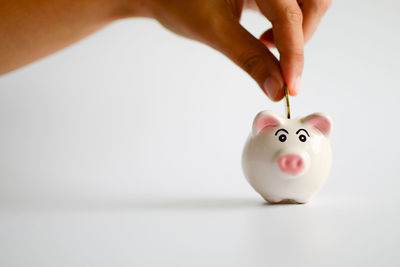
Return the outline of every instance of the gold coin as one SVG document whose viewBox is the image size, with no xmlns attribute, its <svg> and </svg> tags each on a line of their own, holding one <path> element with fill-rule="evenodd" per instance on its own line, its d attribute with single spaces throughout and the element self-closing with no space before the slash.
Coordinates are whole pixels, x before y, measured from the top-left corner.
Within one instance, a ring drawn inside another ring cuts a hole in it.
<svg viewBox="0 0 400 267">
<path fill-rule="evenodd" d="M 285 84 L 284 88 L 285 94 L 286 104 L 286 108 L 287 118 L 290 119 L 290 110 L 289 95 L 287 86 Z"/>
</svg>

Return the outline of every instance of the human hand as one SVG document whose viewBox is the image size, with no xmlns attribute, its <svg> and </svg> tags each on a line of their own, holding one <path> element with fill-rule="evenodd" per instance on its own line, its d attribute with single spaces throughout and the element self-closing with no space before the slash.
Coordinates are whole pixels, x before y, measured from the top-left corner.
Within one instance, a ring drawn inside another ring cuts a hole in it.
<svg viewBox="0 0 400 267">
<path fill-rule="evenodd" d="M 283 98 L 284 92 L 283 87 L 286 82 L 290 95 L 298 95 L 301 74 L 303 69 L 304 58 L 303 49 L 305 41 L 309 40 L 316 29 L 322 16 L 328 8 L 331 0 L 303 0 L 299 3 L 295 0 L 159 0 L 140 1 L 147 11 L 147 15 L 156 19 L 167 28 L 178 34 L 204 43 L 223 53 L 248 73 L 259 85 L 271 100 L 277 101 Z M 258 10 L 272 23 L 272 29 L 267 30 L 258 40 L 239 24 L 242 11 L 247 8 Z M 279 62 L 267 47 L 276 47 L 281 55 Z"/>
</svg>

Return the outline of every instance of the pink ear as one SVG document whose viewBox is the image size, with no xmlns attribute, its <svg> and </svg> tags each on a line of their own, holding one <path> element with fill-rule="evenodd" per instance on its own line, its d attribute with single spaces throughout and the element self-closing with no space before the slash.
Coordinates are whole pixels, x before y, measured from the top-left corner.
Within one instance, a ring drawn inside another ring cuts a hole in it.
<svg viewBox="0 0 400 267">
<path fill-rule="evenodd" d="M 280 125 L 281 123 L 279 120 L 272 112 L 268 111 L 262 111 L 264 112 L 260 112 L 256 117 L 253 123 L 253 135 L 256 135 L 261 131 L 266 128 L 272 127 L 276 127 Z"/>
<path fill-rule="evenodd" d="M 331 126 L 331 121 L 327 116 L 317 113 L 307 116 L 304 120 L 304 122 L 311 124 L 315 129 L 319 130 L 322 134 L 327 135 L 329 135 L 332 125 Z"/>
</svg>

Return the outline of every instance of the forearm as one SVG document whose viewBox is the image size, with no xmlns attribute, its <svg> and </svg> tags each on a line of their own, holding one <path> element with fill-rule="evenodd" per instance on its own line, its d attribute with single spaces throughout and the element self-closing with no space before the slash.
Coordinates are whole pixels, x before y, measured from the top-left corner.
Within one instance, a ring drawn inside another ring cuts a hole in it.
<svg viewBox="0 0 400 267">
<path fill-rule="evenodd" d="M 126 16 L 125 12 L 131 15 L 135 13 L 133 9 L 137 8 L 136 14 L 142 15 L 140 1 L 136 1 L 137 6 L 132 5 L 135 1 L 129 1 L 130 5 L 125 7 L 121 0 L 4 0 L 0 0 L 0 74 L 4 74 L 63 48 L 81 39 L 117 19 Z"/>
</svg>

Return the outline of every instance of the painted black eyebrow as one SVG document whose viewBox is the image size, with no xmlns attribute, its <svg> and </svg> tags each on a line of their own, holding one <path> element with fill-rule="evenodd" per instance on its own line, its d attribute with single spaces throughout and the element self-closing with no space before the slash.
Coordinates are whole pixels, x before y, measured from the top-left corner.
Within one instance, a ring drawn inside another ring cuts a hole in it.
<svg viewBox="0 0 400 267">
<path fill-rule="evenodd" d="M 288 131 L 282 128 L 280 129 L 275 132 L 275 137 L 277 135 L 279 131 L 283 131 L 287 133 L 288 134 L 289 134 Z"/>
<path fill-rule="evenodd" d="M 300 131 L 304 131 L 308 136 L 309 137 L 310 137 L 309 132 L 308 134 L 307 130 L 303 129 L 299 129 L 296 133 L 297 135 Z"/>
</svg>

